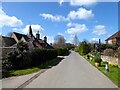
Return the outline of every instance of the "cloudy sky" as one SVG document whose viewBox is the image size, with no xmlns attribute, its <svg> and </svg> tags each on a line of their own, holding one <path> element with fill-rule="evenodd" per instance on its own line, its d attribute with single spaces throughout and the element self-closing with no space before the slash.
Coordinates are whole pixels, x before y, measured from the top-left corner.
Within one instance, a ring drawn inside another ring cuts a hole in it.
<svg viewBox="0 0 120 90">
<path fill-rule="evenodd" d="M 59 34 L 64 36 L 67 42 L 72 42 L 72 39 L 74 35 L 77 35 L 79 39 L 79 41 L 87 40 L 90 41 L 95 41 L 99 39 L 97 38 L 101 38 L 102 42 L 105 42 L 105 39 L 109 37 L 111 35 L 115 33 L 118 29 L 118 3 L 116 2 L 96 2 L 93 0 L 94 2 L 77 2 L 78 0 L 75 1 L 71 0 L 71 2 L 63 2 L 63 0 L 60 0 L 60 2 L 8 2 L 10 3 L 5 2 L 1 4 L 0 5 L 0 28 L 2 28 L 2 35 L 6 35 L 10 32 L 17 32 L 25 34 L 29 33 L 28 32 L 28 28 L 31 23 L 31 25 L 33 30 L 34 36 L 38 30 L 41 34 L 41 37 L 39 38 L 43 38 L 43 36 L 47 36 L 48 37 L 48 41 L 49 43 L 54 42 L 54 37 Z"/>
</svg>

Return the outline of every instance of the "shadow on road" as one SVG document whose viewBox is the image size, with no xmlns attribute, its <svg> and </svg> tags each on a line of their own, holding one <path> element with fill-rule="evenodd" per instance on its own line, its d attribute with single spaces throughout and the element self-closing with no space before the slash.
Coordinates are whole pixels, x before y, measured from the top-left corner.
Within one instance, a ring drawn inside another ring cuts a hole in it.
<svg viewBox="0 0 120 90">
<path fill-rule="evenodd" d="M 38 66 L 39 68 L 44 69 L 48 69 L 53 67 L 54 66 L 58 65 L 64 58 L 65 57 L 58 57 L 55 59 L 45 63 L 42 65 Z"/>
<path fill-rule="evenodd" d="M 67 54 L 63 56 L 59 56 L 54 60 L 52 60 L 49 64 L 48 62 L 48 66 L 47 64 L 46 67 L 41 68 L 44 69 L 48 69 L 53 67 L 54 66 L 58 65 L 64 58 L 65 57 L 70 55 L 71 51 L 67 52 L 69 53 L 65 53 Z"/>
</svg>

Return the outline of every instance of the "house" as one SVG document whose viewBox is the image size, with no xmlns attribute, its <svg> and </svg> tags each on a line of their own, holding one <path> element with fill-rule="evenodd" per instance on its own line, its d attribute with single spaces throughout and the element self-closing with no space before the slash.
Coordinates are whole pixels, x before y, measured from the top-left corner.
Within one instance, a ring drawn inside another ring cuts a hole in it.
<svg viewBox="0 0 120 90">
<path fill-rule="evenodd" d="M 106 44 L 116 44 L 120 45 L 120 30 L 114 34 L 106 39 L 105 42 L 106 40 Z"/>
<path fill-rule="evenodd" d="M 38 31 L 36 34 L 36 38 L 33 34 L 32 32 L 32 28 L 33 27 L 29 26 L 29 31 L 28 35 L 22 34 L 15 32 L 14 31 L 10 37 L 1 36 L 2 38 L 2 47 L 16 47 L 18 42 L 21 41 L 23 41 L 25 44 L 26 42 L 30 49 L 31 48 L 35 48 L 33 47 L 44 49 L 52 49 L 53 47 L 47 43 L 47 38 L 45 35 L 44 40 L 40 39 L 40 35 Z"/>
</svg>

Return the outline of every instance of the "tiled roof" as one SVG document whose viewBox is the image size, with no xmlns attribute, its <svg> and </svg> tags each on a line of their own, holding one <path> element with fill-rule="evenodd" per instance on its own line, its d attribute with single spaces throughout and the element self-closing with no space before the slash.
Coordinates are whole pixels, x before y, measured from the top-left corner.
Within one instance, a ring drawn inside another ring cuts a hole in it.
<svg viewBox="0 0 120 90">
<path fill-rule="evenodd" d="M 32 47 L 45 48 L 50 49 L 54 47 L 51 46 L 46 42 L 44 40 L 35 38 L 34 36 L 30 38 L 26 35 L 14 32 L 12 33 L 15 34 L 18 40 L 22 40 L 21 39 L 23 36 L 26 41 L 28 45 L 28 46 Z M 17 43 L 14 38 L 8 37 L 6 37 L 2 36 L 4 41 L 4 45 L 2 46 L 8 47 L 12 46 L 16 46 L 17 44 Z"/>
<path fill-rule="evenodd" d="M 8 47 L 13 45 L 17 43 L 16 42 L 14 38 L 13 38 L 2 36 L 2 40 L 3 44 L 2 42 L 3 45 L 2 46 Z"/>
<path fill-rule="evenodd" d="M 120 30 L 114 34 L 105 40 L 105 41 L 110 40 L 116 38 L 120 38 Z"/>
<path fill-rule="evenodd" d="M 29 39 L 27 35 L 22 34 L 14 32 L 13 32 L 16 36 L 18 39 L 19 41 L 23 36 L 27 42 L 28 40 Z"/>
</svg>

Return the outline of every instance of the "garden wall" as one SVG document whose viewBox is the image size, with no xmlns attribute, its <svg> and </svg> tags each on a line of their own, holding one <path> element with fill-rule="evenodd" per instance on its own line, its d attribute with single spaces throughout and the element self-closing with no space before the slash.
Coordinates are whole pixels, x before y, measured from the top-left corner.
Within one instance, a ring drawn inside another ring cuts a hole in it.
<svg viewBox="0 0 120 90">
<path fill-rule="evenodd" d="M 111 62 L 118 63 L 118 58 L 115 58 L 108 56 L 101 55 L 102 60 L 104 61 Z"/>
</svg>

